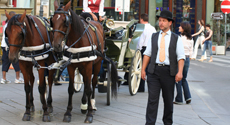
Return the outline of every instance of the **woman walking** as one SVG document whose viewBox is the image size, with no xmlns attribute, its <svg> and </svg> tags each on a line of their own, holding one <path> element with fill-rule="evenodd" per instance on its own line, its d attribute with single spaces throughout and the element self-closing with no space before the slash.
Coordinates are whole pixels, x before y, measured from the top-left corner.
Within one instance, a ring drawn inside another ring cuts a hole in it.
<svg viewBox="0 0 230 125">
<path fill-rule="evenodd" d="M 177 83 L 176 84 L 177 92 L 177 96 L 176 96 L 174 104 L 183 104 L 182 92 L 182 88 L 183 86 L 184 97 L 187 104 L 191 103 L 191 96 L 187 80 L 186 80 L 189 67 L 190 63 L 190 57 L 192 56 L 193 52 L 193 43 L 194 43 L 192 39 L 191 32 L 191 26 L 189 22 L 183 22 L 180 24 L 179 31 L 180 33 L 181 31 L 181 38 L 183 43 L 186 59 L 185 57 L 183 72 L 183 76 L 182 80 Z"/>
<path fill-rule="evenodd" d="M 191 58 L 191 59 L 196 60 L 198 49 L 199 43 L 201 47 L 201 50 L 203 50 L 203 46 L 204 46 L 202 43 L 203 40 L 205 39 L 204 34 L 204 22 L 201 18 L 201 20 L 198 20 L 198 24 L 201 25 L 199 27 L 199 31 L 191 36 L 193 37 L 198 35 L 198 37 L 195 44 L 193 54 Z M 206 53 L 205 51 L 204 59 L 206 60 L 207 58 Z"/>
<path fill-rule="evenodd" d="M 204 58 L 204 55 L 206 51 L 207 46 L 208 47 L 210 55 L 210 59 L 209 62 L 210 62 L 214 61 L 212 59 L 212 43 L 211 38 L 213 34 L 213 30 L 212 32 L 211 27 L 208 23 L 206 26 L 207 33 L 206 31 L 205 38 L 202 42 L 203 45 L 204 43 L 204 46 L 201 59 L 199 61 L 203 62 Z"/>
</svg>

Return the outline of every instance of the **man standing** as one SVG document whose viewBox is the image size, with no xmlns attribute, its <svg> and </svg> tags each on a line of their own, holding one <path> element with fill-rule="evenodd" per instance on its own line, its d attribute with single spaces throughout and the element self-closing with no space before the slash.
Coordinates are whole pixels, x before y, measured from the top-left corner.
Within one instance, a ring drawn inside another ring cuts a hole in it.
<svg viewBox="0 0 230 125">
<path fill-rule="evenodd" d="M 11 64 L 10 60 L 9 62 L 8 54 L 9 52 L 8 47 L 6 43 L 6 40 L 9 40 L 7 39 L 5 39 L 5 30 L 7 26 L 8 22 L 8 21 L 7 19 L 6 23 L 3 28 L 3 35 L 1 44 L 2 52 L 3 52 L 2 59 L 2 75 L 1 84 L 4 84 L 12 82 L 6 79 L 6 71 L 7 73 Z M 16 73 L 16 76 L 15 83 L 24 83 L 24 81 L 21 77 L 20 79 L 20 73 L 19 62 L 15 62 L 17 63 L 12 63 L 13 66 Z M 16 12 L 12 11 L 8 14 L 12 17 L 16 14 L 14 13 Z"/>
<path fill-rule="evenodd" d="M 175 84 L 182 79 L 182 74 L 184 63 L 185 56 L 184 51 L 183 44 L 181 38 L 170 30 L 170 27 L 174 21 L 172 17 L 172 13 L 167 10 L 163 10 L 159 16 L 157 16 L 159 19 L 159 25 L 160 31 L 156 33 L 153 33 L 152 37 L 150 38 L 145 52 L 144 53 L 143 65 L 141 73 L 142 79 L 146 80 L 146 74 L 145 70 L 148 64 L 149 65 L 147 70 L 148 72 L 147 79 L 149 96 L 148 94 L 148 103 L 146 113 L 146 125 L 154 125 L 156 121 L 159 101 L 160 91 L 162 88 L 162 93 L 164 104 L 164 112 L 163 119 L 164 125 L 172 125 L 173 121 L 173 110 L 174 88 Z"/>
<path fill-rule="evenodd" d="M 152 34 L 156 32 L 156 30 L 153 26 L 148 23 L 148 15 L 146 14 L 141 14 L 140 21 L 141 24 L 145 24 L 145 27 L 143 33 L 141 35 L 137 45 L 137 49 L 141 50 L 142 57 L 143 59 L 143 54 L 146 49 L 147 44 L 149 39 L 152 35 Z M 144 92 L 145 90 L 145 80 L 141 79 L 140 84 L 138 91 L 139 92 Z"/>
</svg>

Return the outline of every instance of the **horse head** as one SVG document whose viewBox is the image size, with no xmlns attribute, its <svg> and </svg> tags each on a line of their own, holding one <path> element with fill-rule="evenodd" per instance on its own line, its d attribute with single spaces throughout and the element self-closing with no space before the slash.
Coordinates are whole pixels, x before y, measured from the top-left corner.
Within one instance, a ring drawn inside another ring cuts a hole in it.
<svg viewBox="0 0 230 125">
<path fill-rule="evenodd" d="M 8 14 L 6 10 L 5 12 L 6 16 L 9 21 L 8 20 L 7 26 L 5 32 L 6 37 L 8 37 L 8 42 L 6 39 L 6 42 L 9 48 L 9 60 L 12 62 L 17 62 L 19 57 L 19 53 L 22 48 L 23 47 L 25 42 L 26 28 L 26 22 L 25 24 L 24 20 L 26 16 L 26 11 L 21 15 L 18 14 L 14 16 L 13 17 Z"/>
<path fill-rule="evenodd" d="M 71 15 L 69 10 L 71 6 L 71 1 L 70 1 L 64 6 L 62 5 L 58 7 L 58 3 L 57 0 L 55 0 L 54 4 L 55 8 L 55 11 L 53 16 L 51 20 L 51 26 L 52 24 L 54 34 L 54 38 L 52 43 L 55 52 L 62 52 L 64 48 L 65 45 L 63 41 L 65 41 L 66 37 L 68 36 L 69 32 L 71 29 Z"/>
</svg>

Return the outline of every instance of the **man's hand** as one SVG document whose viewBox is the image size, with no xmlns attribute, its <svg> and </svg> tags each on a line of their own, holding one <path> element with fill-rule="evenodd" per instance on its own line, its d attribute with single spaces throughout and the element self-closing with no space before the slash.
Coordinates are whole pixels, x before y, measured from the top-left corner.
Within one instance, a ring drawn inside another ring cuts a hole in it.
<svg viewBox="0 0 230 125">
<path fill-rule="evenodd" d="M 92 14 L 92 16 L 94 20 L 94 21 L 98 21 L 97 16 L 94 14 Z"/>
<path fill-rule="evenodd" d="M 141 78 L 144 80 L 146 80 L 146 74 L 145 70 L 142 70 L 141 73 Z"/>
<path fill-rule="evenodd" d="M 131 42 L 132 38 L 128 38 L 129 44 Z"/>
<path fill-rule="evenodd" d="M 178 84 L 179 80 L 180 82 L 183 77 L 182 73 L 178 72 L 176 75 L 175 80 L 176 84 L 177 82 Z"/>
<path fill-rule="evenodd" d="M 99 16 L 99 18 L 100 22 L 101 22 L 107 18 L 105 17 Z"/>
</svg>

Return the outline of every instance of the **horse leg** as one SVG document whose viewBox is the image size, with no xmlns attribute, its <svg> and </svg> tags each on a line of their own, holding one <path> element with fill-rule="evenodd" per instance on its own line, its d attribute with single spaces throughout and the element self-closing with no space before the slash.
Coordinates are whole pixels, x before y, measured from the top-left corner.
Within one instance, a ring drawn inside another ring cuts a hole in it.
<svg viewBox="0 0 230 125">
<path fill-rule="evenodd" d="M 84 88 L 83 97 L 82 95 L 82 99 L 81 102 L 82 100 L 81 109 L 82 114 L 86 114 L 87 113 L 88 103 L 87 105 L 87 100 L 85 90 Z"/>
<path fill-rule="evenodd" d="M 42 104 L 43 112 L 44 110 L 43 115 L 43 122 L 49 122 L 51 121 L 50 118 L 49 114 L 47 110 L 47 106 L 45 98 L 46 84 L 44 74 L 44 69 L 40 68 L 38 72 L 39 72 L 39 84 L 38 88 L 40 95 L 40 99 Z"/>
<path fill-rule="evenodd" d="M 47 101 L 48 112 L 51 113 L 53 112 L 52 99 L 52 89 L 53 79 L 53 75 L 55 70 L 49 70 L 48 82 L 49 86 L 49 91 Z"/>
<path fill-rule="evenodd" d="M 92 109 L 91 100 L 91 96 L 92 92 L 91 88 L 91 84 L 92 68 L 92 63 L 87 63 L 89 64 L 85 66 L 85 69 L 87 70 L 84 70 L 82 76 L 83 74 L 84 88 L 84 92 L 85 92 L 88 99 L 87 102 L 88 100 L 88 111 L 86 116 L 85 123 L 92 123 L 93 119 Z"/>
<path fill-rule="evenodd" d="M 74 69 L 72 64 L 67 67 L 69 75 L 69 85 L 68 89 L 69 99 L 66 113 L 64 115 L 63 122 L 70 122 L 71 120 L 71 112 L 73 107 L 72 106 L 72 97 L 74 93 L 75 89 L 74 88 L 74 83 L 73 85 L 74 81 L 75 71 L 76 67 L 74 67 Z"/>
<path fill-rule="evenodd" d="M 27 73 L 31 75 L 29 76 L 30 82 L 30 86 L 31 84 L 30 91 L 30 111 L 33 112 L 35 111 L 35 109 L 33 101 L 34 101 L 33 92 L 34 80 L 35 78 L 33 72 L 33 65 L 31 62 L 31 65 L 30 70 L 27 70 L 31 72 Z"/>
<path fill-rule="evenodd" d="M 93 92 L 92 95 L 91 102 L 93 110 L 93 114 L 95 114 L 96 109 L 97 110 L 96 106 L 95 95 L 95 89 L 98 82 L 98 75 L 100 71 L 101 67 L 101 61 L 103 60 L 99 60 L 95 65 L 94 63 L 94 75 L 92 81 Z"/>
<path fill-rule="evenodd" d="M 29 84 L 29 80 L 30 76 L 28 75 L 31 75 L 27 72 L 29 71 L 27 66 L 26 68 L 27 65 L 24 65 L 20 62 L 22 61 L 19 61 L 19 66 L 20 64 L 21 71 L 23 75 L 24 81 L 24 88 L 26 95 L 26 110 L 22 119 L 24 121 L 29 121 L 31 120 L 30 107 L 30 100 L 31 86 Z"/>
</svg>

